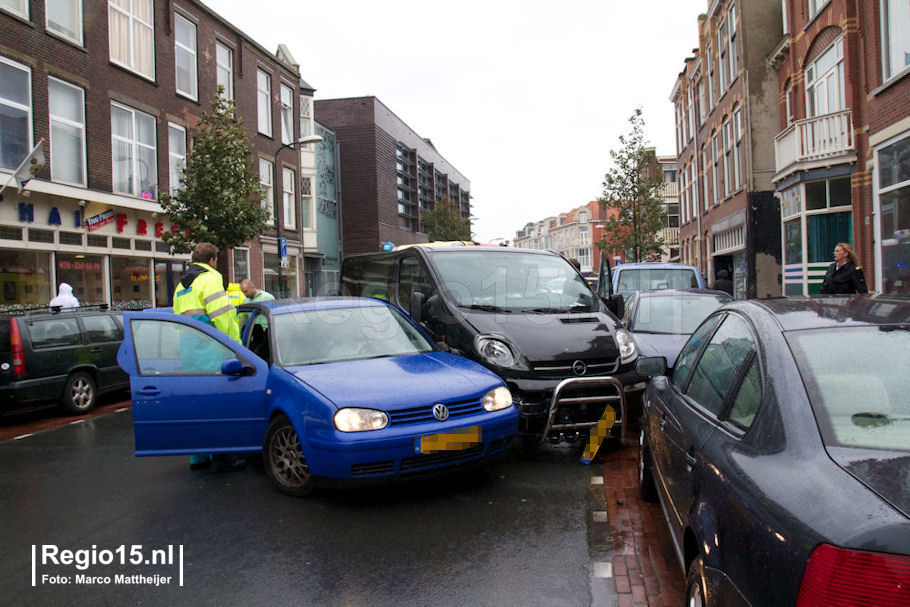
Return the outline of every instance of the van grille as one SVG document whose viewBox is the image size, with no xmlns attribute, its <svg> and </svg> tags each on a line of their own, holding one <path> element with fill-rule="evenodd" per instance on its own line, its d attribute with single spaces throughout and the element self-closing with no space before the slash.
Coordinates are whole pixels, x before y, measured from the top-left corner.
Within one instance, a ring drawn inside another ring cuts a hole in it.
<svg viewBox="0 0 910 607">
<path fill-rule="evenodd" d="M 531 363 L 532 370 L 538 375 L 542 377 L 560 379 L 580 376 L 574 372 L 573 367 L 575 360 L 565 360 L 563 361 L 543 361 Z M 619 366 L 619 359 L 605 359 L 602 358 L 582 360 L 586 368 L 585 372 L 582 376 L 591 376 L 608 375 L 616 372 Z"/>
<path fill-rule="evenodd" d="M 399 425 L 437 421 L 432 412 L 434 403 L 429 405 L 389 412 L 390 420 L 390 425 Z M 472 400 L 468 400 L 444 403 L 449 410 L 449 419 L 481 413 L 484 411 L 481 401 L 477 398 Z"/>
</svg>

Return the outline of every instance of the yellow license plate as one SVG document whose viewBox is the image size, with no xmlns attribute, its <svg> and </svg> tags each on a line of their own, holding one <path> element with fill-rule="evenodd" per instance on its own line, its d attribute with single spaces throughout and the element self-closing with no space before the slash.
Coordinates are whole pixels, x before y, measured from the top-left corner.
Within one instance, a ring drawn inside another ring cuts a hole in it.
<svg viewBox="0 0 910 607">
<path fill-rule="evenodd" d="M 481 444 L 481 428 L 476 426 L 458 429 L 450 433 L 429 435 L 418 437 L 415 442 L 415 449 L 416 453 L 425 454 L 461 450 L 466 449 Z"/>
</svg>

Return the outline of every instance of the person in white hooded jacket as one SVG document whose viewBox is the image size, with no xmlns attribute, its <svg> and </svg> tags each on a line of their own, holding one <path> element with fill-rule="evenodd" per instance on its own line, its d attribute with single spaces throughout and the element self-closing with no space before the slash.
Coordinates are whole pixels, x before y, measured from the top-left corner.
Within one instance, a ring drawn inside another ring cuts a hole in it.
<svg viewBox="0 0 910 607">
<path fill-rule="evenodd" d="M 67 283 L 60 283 L 59 288 L 58 295 L 49 302 L 49 307 L 58 306 L 65 308 L 75 308 L 80 306 L 78 299 L 72 294 L 73 290 L 71 286 Z"/>
</svg>

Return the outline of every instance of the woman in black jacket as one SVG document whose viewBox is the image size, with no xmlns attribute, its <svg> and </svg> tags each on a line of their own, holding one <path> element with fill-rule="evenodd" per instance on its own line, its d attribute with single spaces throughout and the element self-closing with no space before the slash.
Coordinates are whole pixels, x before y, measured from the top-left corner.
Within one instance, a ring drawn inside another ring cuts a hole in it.
<svg viewBox="0 0 910 607">
<path fill-rule="evenodd" d="M 835 262 L 830 265 L 818 294 L 831 294 L 835 295 L 861 293 L 868 293 L 861 266 L 858 265 L 855 253 L 849 244 L 840 241 L 834 249 L 834 256 Z"/>
</svg>

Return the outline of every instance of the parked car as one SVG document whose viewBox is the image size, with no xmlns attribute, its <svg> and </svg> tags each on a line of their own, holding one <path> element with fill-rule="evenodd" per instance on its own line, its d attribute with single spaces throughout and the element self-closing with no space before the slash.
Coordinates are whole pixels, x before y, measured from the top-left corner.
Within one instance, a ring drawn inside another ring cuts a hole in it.
<svg viewBox="0 0 910 607">
<path fill-rule="evenodd" d="M 687 605 L 910 605 L 910 397 L 910 299 L 858 296 L 851 298 L 754 300 L 731 303 L 705 319 L 681 352 L 670 377 L 660 375 L 665 366 L 660 358 L 640 358 L 638 370 L 655 374 L 646 391 L 639 457 L 640 487 L 644 499 L 659 498 L 683 569 L 687 572 Z"/>
<path fill-rule="evenodd" d="M 697 267 L 690 265 L 675 263 L 652 263 L 626 263 L 617 265 L 612 268 L 612 293 L 621 294 L 625 300 L 635 291 L 644 290 L 675 289 L 702 289 L 707 288 L 704 278 Z"/>
<path fill-rule="evenodd" d="M 99 395 L 129 388 L 129 377 L 117 364 L 116 355 L 123 336 L 120 312 L 110 311 L 104 305 L 67 309 L 45 308 L 0 316 L 0 410 L 12 410 L 49 402 L 57 402 L 64 411 L 71 414 L 81 414 L 93 408 Z"/>
<path fill-rule="evenodd" d="M 345 295 L 376 297 L 397 303 L 426 329 L 436 342 L 489 368 L 505 380 L 519 410 L 521 437 L 532 446 L 545 441 L 586 439 L 612 406 L 615 417 L 614 433 L 620 434 L 628 417 L 640 411 L 626 412 L 626 402 L 639 403 L 645 379 L 635 374 L 633 364 L 638 354 L 631 337 L 601 298 L 593 293 L 577 270 L 564 257 L 549 251 L 495 247 L 436 247 L 414 246 L 399 252 L 353 255 L 343 259 L 340 288 Z"/>
<path fill-rule="evenodd" d="M 672 368 L 679 353 L 691 334 L 706 317 L 717 308 L 731 301 L 733 297 L 722 291 L 686 289 L 687 290 L 668 289 L 653 291 L 638 291 L 632 294 L 625 304 L 625 313 L 623 323 L 633 336 L 642 356 L 662 356 L 666 358 L 668 367 Z"/>
<path fill-rule="evenodd" d="M 270 301 L 240 305 L 239 312 L 249 315 L 243 333 L 243 346 L 207 324 L 165 310 L 125 313 L 125 337 L 117 358 L 131 378 L 136 456 L 261 452 L 267 474 L 280 491 L 297 496 L 308 495 L 319 480 L 366 481 L 445 471 L 467 465 L 486 463 L 508 450 L 517 432 L 517 413 L 508 389 L 496 375 L 469 360 L 438 350 L 420 328 L 393 305 L 366 297 Z"/>
</svg>

